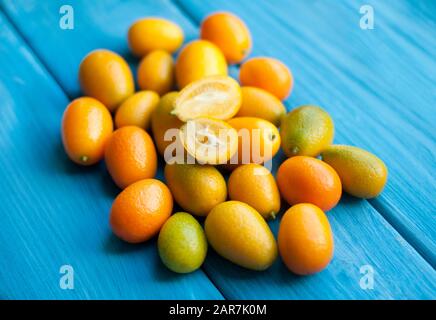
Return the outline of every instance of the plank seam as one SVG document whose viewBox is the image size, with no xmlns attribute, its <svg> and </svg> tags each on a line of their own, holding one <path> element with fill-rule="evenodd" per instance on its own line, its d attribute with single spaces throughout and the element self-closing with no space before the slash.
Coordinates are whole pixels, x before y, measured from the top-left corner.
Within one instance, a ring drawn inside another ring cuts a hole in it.
<svg viewBox="0 0 436 320">
<path fill-rule="evenodd" d="M 180 2 L 179 0 L 170 0 L 170 1 L 182 14 L 186 16 L 188 20 L 190 20 L 192 24 L 198 27 L 200 23 L 201 22 L 197 20 L 193 14 L 187 10 L 186 9 Z"/>
<path fill-rule="evenodd" d="M 382 210 L 388 210 L 388 212 L 395 212 L 394 208 L 390 210 L 388 206 L 384 209 L 384 204 L 379 203 L 376 199 L 373 204 L 369 201 L 370 205 L 382 216 L 387 223 L 387 225 L 391 225 L 392 227 L 392 223 L 388 220 L 380 210 L 375 207 L 376 205 L 380 205 L 380 209 Z M 184 8 L 183 10 L 178 10 L 184 14 L 184 16 L 193 21 L 197 20 L 192 18 L 192 14 L 185 10 L 184 9 L 190 9 L 188 8 Z M 214 284 L 216 289 L 220 292 L 221 292 L 219 288 L 215 285 L 208 275 L 205 270 L 203 270 L 204 274 L 208 277 L 211 283 Z M 183 6 L 183 2 L 176 0 L 175 1 L 175 3 L 182 3 L 181 7 L 184 7 Z M 412 244 L 411 243 L 411 247 L 415 250 L 419 252 Z M 30 51 L 31 46 L 29 45 L 31 44 L 26 43 Z M 400 233 L 396 228 L 392 228 L 398 233 Z M 18 30 L 12 22 L 10 26 L 13 26 Z M 43 63 L 40 63 L 41 66 L 45 67 Z M 35 58 L 37 58 L 37 54 L 34 54 Z M 62 87 L 62 86 L 58 83 L 59 87 L 63 88 Z M 7 18 L 5 13 L 5 19 L 6 19 L 10 20 Z M 19 31 L 16 35 L 20 35 Z M 52 76 L 53 79 L 56 80 L 56 78 Z M 391 220 L 395 222 L 395 218 Z M 177 6 L 176 7 L 180 8 L 180 6 L 175 5 Z M 46 73 L 52 75 L 50 74 L 52 73 L 48 72 Z M 410 243 L 407 239 L 406 241 Z M 225 296 L 221 293 L 223 297 Z M 32 47 L 33 53 L 34 51 Z M 187 7 L 186 4 L 185 7 Z M 194 24 L 197 25 L 197 23 Z"/>
<path fill-rule="evenodd" d="M 54 75 L 49 69 L 48 67 L 40 57 L 36 51 L 24 35 L 19 29 L 7 12 L 3 7 L 3 3 L 0 1 L 0 11 L 3 15 L 7 22 L 11 27 L 12 31 L 17 35 L 17 37 L 21 39 L 29 52 L 43 70 L 43 71 L 47 73 L 48 77 L 55 83 L 60 91 L 64 94 L 67 99 L 71 101 L 73 98 L 69 95 L 65 89 Z M 228 299 L 223 293 L 217 285 L 211 278 L 205 269 L 201 268 L 203 273 L 209 281 L 210 284 L 216 288 L 216 289 L 221 295 L 224 299 Z"/>
<path fill-rule="evenodd" d="M 384 219 L 402 238 L 408 242 L 411 246 L 433 269 L 435 269 L 436 263 L 431 251 L 425 243 L 420 238 L 416 236 L 412 230 L 407 228 L 401 218 L 407 212 L 394 207 L 396 206 L 389 205 L 389 201 L 385 200 L 384 201 L 381 195 L 380 197 L 372 199 L 367 199 L 367 201 Z M 424 134 L 426 133 L 417 126 L 412 126 L 417 130 Z M 345 76 L 348 76 L 344 73 L 344 69 L 339 72 Z M 360 83 L 355 82 L 357 86 Z"/>
<path fill-rule="evenodd" d="M 13 30 L 23 41 L 23 42 L 29 51 L 41 67 L 50 77 L 53 80 L 68 99 L 70 101 L 73 99 L 59 81 L 56 77 L 50 70 L 47 65 L 44 61 L 37 53 L 37 52 L 32 45 L 25 36 L 19 29 L 8 12 L 4 9 L 2 1 L 0 3 L 0 9 L 3 15 Z"/>
<path fill-rule="evenodd" d="M 430 255 L 428 255 L 425 249 L 420 248 L 424 246 L 419 245 L 419 240 L 414 237 L 414 236 L 401 226 L 401 224 L 397 223 L 394 218 L 391 218 L 389 214 L 385 212 L 390 211 L 386 206 L 376 199 L 368 199 L 366 200 L 373 209 L 377 211 L 390 226 L 408 243 L 409 243 L 412 248 L 436 271 L 436 266 L 432 260 Z M 392 214 L 392 217 L 396 216 Z"/>
<path fill-rule="evenodd" d="M 206 269 L 202 266 L 201 269 L 204 274 L 208 279 L 210 282 L 217 290 L 225 300 L 229 300 L 229 299 L 224 293 L 214 280 L 213 281 Z"/>
<path fill-rule="evenodd" d="M 367 200 L 368 204 L 381 216 L 390 227 L 394 230 L 416 251 L 418 255 L 422 257 L 424 261 L 430 265 L 436 271 L 435 266 L 431 261 L 431 257 L 426 254 L 425 250 L 421 249 L 415 237 L 401 227 L 401 225 L 395 222 L 393 218 L 392 220 L 387 212 L 388 211 L 392 213 L 392 216 L 396 216 L 390 210 L 381 204 L 377 204 L 377 200 Z M 192 23 L 198 27 L 201 22 L 202 21 L 198 19 L 190 13 L 180 0 L 170 0 L 187 18 L 191 20 Z M 235 66 L 239 69 L 239 65 Z"/>
<path fill-rule="evenodd" d="M 170 0 L 171 4 L 187 18 L 193 25 L 198 26 L 199 23 L 196 20 L 193 15 L 182 6 L 176 1 L 172 0 Z M 209 280 L 216 288 L 224 298 L 224 299 L 228 300 L 229 299 L 224 293 L 214 280 L 212 279 L 207 271 L 203 266 L 201 269 L 206 276 Z"/>
</svg>

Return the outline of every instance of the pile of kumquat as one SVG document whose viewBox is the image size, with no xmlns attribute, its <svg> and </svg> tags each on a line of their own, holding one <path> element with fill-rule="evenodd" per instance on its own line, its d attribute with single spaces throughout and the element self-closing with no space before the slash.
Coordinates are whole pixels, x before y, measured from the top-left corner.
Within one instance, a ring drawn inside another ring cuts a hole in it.
<svg viewBox="0 0 436 320">
<path fill-rule="evenodd" d="M 287 112 L 283 102 L 292 92 L 294 81 L 291 71 L 283 62 L 271 57 L 248 57 L 252 48 L 252 39 L 249 29 L 239 17 L 227 12 L 217 12 L 205 18 L 200 27 L 200 39 L 184 44 L 184 32 L 177 24 L 162 18 L 145 18 L 133 23 L 126 34 L 130 51 L 140 59 L 135 81 L 129 65 L 118 53 L 99 48 L 85 56 L 80 65 L 79 80 L 84 96 L 73 100 L 67 107 L 62 118 L 62 139 L 65 150 L 70 159 L 79 165 L 88 166 L 104 160 L 111 177 L 121 191 L 114 200 L 109 218 L 112 231 L 121 239 L 130 243 L 140 243 L 158 235 L 158 251 L 164 265 L 178 273 L 193 272 L 204 263 L 209 245 L 220 255 L 233 263 L 252 270 L 265 270 L 273 264 L 279 253 L 288 270 L 301 275 L 316 273 L 325 268 L 333 258 L 334 246 L 332 231 L 325 212 L 334 208 L 340 200 L 343 190 L 358 198 L 375 198 L 384 188 L 387 178 L 387 167 L 378 157 L 358 147 L 334 144 L 334 123 L 329 114 L 319 106 L 304 105 Z M 282 206 L 281 199 L 291 206 L 281 218 L 277 242 L 266 220 L 277 218 Z M 270 172 L 272 160 L 281 148 L 287 159 L 280 165 L 275 178 Z M 228 64 L 240 64 L 239 81 L 228 76 Z M 165 182 L 155 179 L 159 157 L 163 157 Z M 174 212 L 174 201 L 184 212 Z"/>
</svg>

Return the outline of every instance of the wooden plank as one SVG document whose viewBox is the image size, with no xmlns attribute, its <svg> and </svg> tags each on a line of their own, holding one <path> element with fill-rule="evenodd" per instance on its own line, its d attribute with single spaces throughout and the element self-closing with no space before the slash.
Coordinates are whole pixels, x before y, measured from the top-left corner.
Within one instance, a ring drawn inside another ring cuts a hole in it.
<svg viewBox="0 0 436 320">
<path fill-rule="evenodd" d="M 429 298 L 435 291 L 435 272 L 367 202 L 346 198 L 343 203 L 330 214 L 336 241 L 336 255 L 332 265 L 324 272 L 313 277 L 299 278 L 293 276 L 285 270 L 284 266 L 278 261 L 271 270 L 264 273 L 255 273 L 241 269 L 226 262 L 212 253 L 208 257 L 205 267 L 208 274 L 220 287 L 226 297 L 233 298 L 348 298 Z M 56 3 L 46 2 L 20 9 L 17 5 L 3 4 L 6 10 L 36 51 L 54 74 L 61 72 L 56 69 L 61 65 L 68 70 L 61 71 L 69 78 L 57 77 L 64 88 L 71 87 L 70 94 L 75 95 L 73 75 L 81 58 L 86 52 L 85 48 L 102 47 L 108 37 L 116 43 L 107 43 L 108 48 L 126 48 L 124 36 L 120 36 L 107 31 L 105 27 L 110 21 L 119 19 L 119 9 L 93 19 L 79 20 L 83 24 L 89 24 L 82 30 L 87 30 L 86 37 L 75 35 L 70 42 L 64 40 L 64 34 L 46 27 L 31 28 L 25 22 L 39 12 L 44 12 L 47 19 L 57 24 Z M 126 29 L 116 31 L 124 35 L 128 25 L 138 14 L 138 6 L 143 6 L 142 2 L 130 2 L 117 5 L 112 0 L 104 3 L 87 2 L 88 6 L 78 3 L 78 11 L 89 18 L 98 11 L 95 6 L 104 7 L 108 4 L 113 8 L 124 7 L 123 17 L 130 22 L 123 22 Z M 376 272 L 374 290 L 362 290 L 359 285 L 360 276 L 359 267 L 370 264 Z M 174 8 L 172 18 L 182 24 L 188 34 L 188 38 L 195 36 L 197 32 L 185 17 L 179 18 L 180 13 Z M 307 103 L 307 97 L 317 96 L 310 91 L 311 87 L 306 85 L 305 90 L 298 89 L 291 99 L 299 95 L 301 100 Z M 198 14 L 194 6 L 201 6 L 199 2 L 193 3 L 183 2 L 190 15 Z M 271 34 L 276 34 L 277 23 L 266 29 L 264 21 L 257 29 L 264 28 Z M 57 61 L 64 51 L 68 51 L 67 64 Z M 276 47 L 274 42 L 272 54 L 284 55 Z M 47 41 L 63 46 L 52 46 L 51 50 L 46 49 Z M 221 8 L 230 8 L 230 4 L 218 2 Z M 251 28 L 257 18 L 254 16 L 248 21 Z M 311 65 L 312 71 L 310 75 L 316 78 L 315 65 Z M 278 221 L 271 224 L 276 231 Z M 284 159 L 280 158 L 275 161 L 275 166 Z M 260 31 L 254 31 L 256 40 Z M 208 3 L 212 9 L 217 4 Z M 232 6 L 239 7 L 234 1 Z M 251 6 L 245 1 L 246 8 Z M 83 49 L 76 52 L 78 46 Z M 127 7 L 134 9 L 131 13 Z"/>
<path fill-rule="evenodd" d="M 183 15 L 168 0 L 150 1 L 122 1 L 116 0 L 94 1 L 78 0 L 71 2 L 74 12 L 74 30 L 64 30 L 59 27 L 59 21 L 62 16 L 59 12 L 60 7 L 66 4 L 64 0 L 40 1 L 31 0 L 9 1 L 0 0 L 0 5 L 18 28 L 30 46 L 34 48 L 41 60 L 70 97 L 76 97 L 81 94 L 78 81 L 78 68 L 83 57 L 94 49 L 103 48 L 113 50 L 126 58 L 133 68 L 137 65 L 138 60 L 130 54 L 127 43 L 127 32 L 129 27 L 135 20 L 147 16 L 158 16 L 176 21 L 183 28 L 187 41 L 195 36 L 195 29 L 188 19 Z"/>
<path fill-rule="evenodd" d="M 228 262 L 220 257 L 214 252 L 210 252 L 205 264 L 205 270 L 212 280 L 220 289 L 224 296 L 230 299 L 388 299 L 435 299 L 436 277 L 434 269 L 427 263 L 417 253 L 372 207 L 361 201 L 348 197 L 344 197 L 339 205 L 328 214 L 334 235 L 335 245 L 335 253 L 331 264 L 319 274 L 304 277 L 296 276 L 290 273 L 279 258 L 271 268 L 264 272 L 258 272 L 246 270 Z M 368 270 L 374 270 L 374 284 L 372 289 L 367 289 L 364 276 L 368 274 Z M 279 221 L 277 220 L 269 224 L 277 237 Z"/>
<path fill-rule="evenodd" d="M 221 295 L 201 270 L 185 276 L 176 275 L 165 268 L 158 257 L 155 241 L 136 246 L 123 243 L 113 236 L 108 224 L 108 215 L 112 201 L 118 192 L 103 166 L 84 168 L 74 165 L 65 155 L 60 139 L 60 120 L 68 99 L 23 41 L 16 34 L 0 11 L 0 94 L 2 101 L 0 109 L 0 147 L 2 154 L 0 166 L 1 193 L 0 224 L 2 228 L 0 235 L 0 298 L 8 299 L 222 299 Z M 61 278 L 60 269 L 62 265 L 71 265 L 74 270 L 74 290 L 62 290 L 59 284 Z"/>
<path fill-rule="evenodd" d="M 389 169 L 389 181 L 383 194 L 370 202 L 432 265 L 436 267 L 436 225 L 435 220 L 436 204 L 434 200 L 436 192 L 436 182 L 434 175 L 436 152 L 434 84 L 436 80 L 436 48 L 434 36 L 436 29 L 433 15 L 435 3 L 427 1 L 365 2 L 373 5 L 375 17 L 375 30 L 362 30 L 359 26 L 360 16 L 360 3 L 345 1 L 321 1 L 313 2 L 277 0 L 273 2 L 263 1 L 254 6 L 249 0 L 231 2 L 220 0 L 209 3 L 189 0 L 176 2 L 198 23 L 209 13 L 219 10 L 233 11 L 245 20 L 253 34 L 254 48 L 251 56 L 268 55 L 277 57 L 290 66 L 295 77 L 294 92 L 287 101 L 288 108 L 310 103 L 321 105 L 331 113 L 336 123 L 336 143 L 357 145 L 376 153 L 385 161 Z"/>
<path fill-rule="evenodd" d="M 275 1 L 271 2 L 263 1 L 257 6 L 248 1 L 231 2 L 220 0 L 209 3 L 189 0 L 185 1 L 175 1 L 197 24 L 211 12 L 223 10 L 233 11 L 245 20 L 253 34 L 254 48 L 251 56 L 270 55 L 281 59 L 291 66 L 296 79 L 294 93 L 286 103 L 289 109 L 302 104 L 313 103 L 324 106 L 335 118 L 338 142 L 356 144 L 376 152 L 386 161 L 391 173 L 389 184 L 382 197 L 371 202 L 375 204 L 395 204 L 395 211 L 390 207 L 382 213 L 391 221 L 395 221 L 401 231 L 431 261 L 434 255 L 435 225 L 431 218 L 435 208 L 431 196 L 435 183 L 429 171 L 434 164 L 432 157 L 434 149 L 434 134 L 424 135 L 431 132 L 429 120 L 420 121 L 423 115 L 428 118 L 435 117 L 431 112 L 431 98 L 424 94 L 432 83 L 428 73 L 418 74 L 409 67 L 405 86 L 415 87 L 423 94 L 419 99 L 419 110 L 407 108 L 404 101 L 411 101 L 415 94 L 408 95 L 400 104 L 406 112 L 400 116 L 401 108 L 390 108 L 397 105 L 403 84 L 396 81 L 396 87 L 390 88 L 376 76 L 379 65 L 393 58 L 391 51 L 385 56 L 377 55 L 378 45 L 384 42 L 359 28 L 359 7 L 351 8 L 343 2 L 317 2 L 309 5 L 305 2 Z M 423 263 L 422 259 L 367 201 L 361 201 L 345 196 L 341 204 L 329 214 L 336 240 L 336 256 L 329 268 L 319 275 L 307 278 L 292 277 L 288 281 L 282 264 L 278 263 L 270 270 L 260 276 L 251 272 L 239 270 L 215 256 L 206 262 L 206 270 L 225 295 L 231 298 L 357 298 L 387 298 L 434 297 L 435 273 L 431 266 L 424 263 L 416 278 L 416 268 L 404 264 L 402 255 L 411 255 L 419 265 Z M 360 267 L 368 263 L 380 274 L 378 286 L 371 290 L 361 290 L 359 285 Z M 420 186 L 419 179 L 426 182 L 419 194 L 404 200 L 398 192 L 410 194 L 410 180 Z M 386 77 L 394 77 L 408 63 L 402 60 L 390 62 Z M 424 56 L 420 69 L 425 69 L 431 62 L 425 45 L 419 55 Z M 412 148 L 428 166 L 420 165 L 410 152 Z M 423 20 L 423 25 L 410 27 L 418 33 L 428 21 Z M 375 9 L 379 14 L 387 15 L 390 8 Z M 417 140 L 425 149 L 407 145 Z M 378 96 L 377 92 L 389 92 L 388 97 Z M 366 56 L 371 60 L 369 68 L 363 60 Z M 417 39 L 429 37 L 428 33 L 418 35 Z M 395 16 L 390 15 L 389 23 L 395 23 Z M 398 164 L 398 151 L 404 162 Z M 411 166 L 417 166 L 414 173 L 408 171 Z M 276 232 L 278 223 L 274 222 L 272 226 Z M 428 199 L 424 206 L 418 201 Z M 370 53 L 363 51 L 367 47 L 371 49 Z M 276 166 L 281 160 L 275 159 Z M 355 59 L 358 53 L 361 60 Z M 407 220 L 399 222 L 405 216 Z"/>
</svg>

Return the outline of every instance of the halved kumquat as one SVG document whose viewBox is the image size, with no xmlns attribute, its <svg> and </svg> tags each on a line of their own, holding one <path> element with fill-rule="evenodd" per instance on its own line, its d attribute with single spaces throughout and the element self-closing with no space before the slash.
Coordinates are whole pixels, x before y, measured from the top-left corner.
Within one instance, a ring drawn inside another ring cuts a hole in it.
<svg viewBox="0 0 436 320">
<path fill-rule="evenodd" d="M 241 105 L 241 92 L 239 84 L 233 79 L 227 76 L 210 76 L 194 82 L 183 89 L 175 101 L 172 113 L 178 117 L 182 121 L 186 121 L 200 117 L 210 117 L 221 120 L 226 120 L 231 118 L 238 112 Z"/>
<path fill-rule="evenodd" d="M 211 118 L 203 117 L 189 121 L 180 128 L 180 138 L 183 145 L 187 152 L 197 160 L 200 164 L 211 164 L 213 165 L 226 163 L 235 153 L 238 147 L 238 136 L 236 130 L 224 121 Z"/>
</svg>

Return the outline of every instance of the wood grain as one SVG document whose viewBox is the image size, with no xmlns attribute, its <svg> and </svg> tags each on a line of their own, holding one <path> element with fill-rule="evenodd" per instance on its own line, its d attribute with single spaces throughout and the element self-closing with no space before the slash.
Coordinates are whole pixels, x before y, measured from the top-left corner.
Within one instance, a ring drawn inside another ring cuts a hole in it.
<svg viewBox="0 0 436 320">
<path fill-rule="evenodd" d="M 0 111 L 0 147 L 2 155 L 0 159 L 0 178 L 1 182 L 0 203 L 0 223 L 2 230 L 0 234 L 0 297 L 6 299 L 222 299 L 221 295 L 201 270 L 188 275 L 175 275 L 162 265 L 157 254 L 156 241 L 141 245 L 128 245 L 114 237 L 109 227 L 108 218 L 111 203 L 119 190 L 114 186 L 103 165 L 86 168 L 76 166 L 66 156 L 60 141 L 60 120 L 68 99 L 47 71 L 14 31 L 0 12 L 0 94 L 2 101 Z M 62 265 L 71 265 L 74 270 L 74 290 L 62 290 L 59 285 L 61 277 L 59 270 Z"/>
<path fill-rule="evenodd" d="M 253 35 L 254 49 L 250 56 L 268 55 L 281 59 L 291 68 L 295 78 L 294 92 L 287 101 L 287 107 L 291 109 L 302 104 L 319 104 L 332 115 L 336 125 L 336 143 L 356 145 L 375 153 L 386 162 L 389 169 L 389 178 L 385 191 L 377 198 L 369 202 L 436 268 L 436 225 L 435 221 L 436 205 L 436 181 L 434 176 L 436 152 L 436 135 L 434 129 L 435 111 L 436 49 L 434 37 L 436 25 L 433 15 L 436 5 L 435 1 L 398 1 L 392 2 L 366 1 L 374 7 L 375 26 L 373 30 L 360 30 L 360 3 L 347 1 L 317 1 L 313 2 L 277 0 L 273 2 L 261 1 L 255 6 L 248 0 L 234 1 L 218 0 L 211 3 L 189 0 L 176 2 L 198 24 L 210 13 L 219 10 L 229 10 L 242 17 L 247 23 Z"/>
<path fill-rule="evenodd" d="M 69 96 L 74 97 L 80 94 L 77 81 L 77 68 L 83 56 L 92 49 L 103 47 L 115 50 L 127 57 L 134 68 L 137 61 L 129 56 L 125 36 L 129 24 L 140 16 L 159 15 L 172 19 L 182 26 L 189 40 L 197 36 L 198 32 L 195 26 L 207 13 L 219 9 L 231 10 L 245 19 L 253 33 L 255 46 L 252 56 L 268 54 L 280 58 L 291 66 L 296 79 L 295 91 L 287 103 L 288 108 L 305 103 L 321 104 L 333 115 L 337 129 L 337 141 L 362 146 L 380 155 L 391 169 L 391 177 L 384 195 L 371 203 L 345 196 L 340 205 L 329 213 L 336 244 L 335 258 L 329 268 L 317 275 L 309 277 L 296 277 L 289 273 L 279 260 L 265 273 L 250 272 L 226 262 L 210 250 L 204 269 L 226 298 L 329 299 L 362 298 L 434 298 L 436 275 L 434 269 L 403 239 L 404 235 L 421 253 L 432 246 L 426 240 L 434 240 L 434 223 L 424 224 L 421 218 L 428 218 L 434 207 L 430 194 L 434 185 L 426 165 L 418 166 L 415 173 L 401 171 L 419 163 L 432 164 L 435 137 L 430 134 L 430 121 L 419 126 L 403 119 L 401 104 L 385 105 L 386 97 L 377 95 L 379 89 L 388 87 L 378 76 L 372 75 L 371 81 L 383 86 L 379 88 L 354 75 L 367 76 L 386 64 L 384 60 L 399 59 L 381 39 L 358 28 L 359 11 L 343 2 L 327 5 L 317 1 L 306 7 L 302 2 L 274 1 L 274 6 L 263 0 L 256 7 L 249 1 L 177 1 L 178 8 L 167 1 L 75 1 L 76 30 L 70 31 L 57 28 L 61 1 L 40 2 L 32 1 L 1 2 L 3 8 L 45 66 L 43 76 L 50 79 L 47 69 Z M 31 186 L 27 201 L 38 204 L 30 211 L 15 194 L 6 194 L 11 207 L 23 216 L 37 212 L 45 212 L 47 203 L 54 207 L 50 212 L 50 218 L 59 210 L 71 211 L 74 205 L 79 218 L 63 217 L 63 233 L 78 232 L 70 226 L 89 231 L 85 226 L 95 228 L 95 235 L 83 235 L 83 239 L 74 245 L 74 259 L 87 270 L 98 264 L 124 267 L 103 280 L 98 269 L 87 276 L 85 283 L 96 282 L 95 290 L 71 298 L 96 297 L 150 297 L 141 295 L 144 289 L 132 281 L 144 267 L 146 258 L 156 262 L 143 278 L 150 285 L 149 292 L 157 291 L 156 297 L 177 297 L 220 296 L 213 288 L 201 289 L 191 279 L 167 273 L 157 262 L 155 244 L 145 244 L 140 258 L 126 246 L 114 240 L 118 249 L 107 257 L 104 251 L 89 261 L 109 231 L 101 226 L 101 215 L 105 216 L 116 190 L 102 167 L 84 171 L 67 162 L 59 144 L 55 151 L 51 138 L 39 144 L 27 135 L 11 147 L 11 154 L 33 159 L 36 154 L 43 153 L 47 160 L 58 162 L 61 153 L 63 161 L 42 177 L 36 176 L 33 182 L 46 190 L 56 188 L 56 197 L 47 200 L 43 192 Z M 24 126 L 40 132 L 39 139 L 47 133 L 40 128 L 42 122 L 58 141 L 59 120 L 65 100 L 47 124 L 42 114 L 37 122 L 32 116 L 18 121 L 14 110 L 1 129 L 13 131 Z M 416 194 L 404 198 L 414 189 L 413 180 L 405 181 L 416 173 L 428 185 L 421 198 L 429 203 L 428 208 L 420 204 L 421 211 L 416 213 Z M 22 233 L 30 233 L 35 241 L 40 235 L 33 222 L 22 217 L 8 220 L 8 226 L 23 222 L 23 227 L 12 229 L 10 237 L 16 238 Z M 370 264 L 375 272 L 374 290 L 363 290 L 360 286 L 360 267 Z M 23 242 L 3 241 L 9 253 L 7 259 L 23 260 Z M 0 272 L 0 280 L 7 280 L 14 295 L 23 294 L 24 277 L 9 277 Z M 46 286 L 36 282 L 26 297 L 55 296 Z M 380 46 L 389 52 L 389 56 L 373 57 L 368 64 L 363 59 L 362 46 L 375 55 Z M 401 219 L 406 212 L 411 224 L 396 224 L 400 234 L 390 225 L 393 215 Z M 432 115 L 427 111 L 405 110 L 406 116 L 427 119 Z M 35 277 L 53 263 L 44 259 L 35 263 Z M 415 143 L 407 153 L 401 142 L 417 141 L 426 148 L 422 154 Z M 426 91 L 428 76 L 423 75 L 407 84 L 418 81 L 420 89 Z M 50 239 L 60 239 L 52 224 L 41 229 L 51 231 Z M 45 246 L 26 244 L 28 249 L 25 253 L 42 250 Z M 8 179 L 12 190 L 21 188 L 18 179 Z M 193 284 L 183 293 L 174 287 L 188 282 Z M 398 214 L 386 205 L 385 198 L 394 201 Z M 404 211 L 405 205 L 393 196 L 397 192 L 412 211 Z M 31 174 L 43 164 L 27 167 L 24 173 Z M 422 56 L 428 56 L 425 47 L 414 45 Z M 54 107 L 49 104 L 39 108 L 46 114 Z M 64 187 L 58 187 L 53 179 L 64 179 Z M 275 169 L 284 158 L 280 154 L 274 161 Z M 395 62 L 384 73 L 397 72 Z M 393 98 L 396 86 L 388 97 L 390 102 L 399 102 Z M 405 44 L 395 38 L 393 47 Z M 11 104 L 16 103 L 9 90 L 3 90 L 9 93 Z M 19 176 L 12 168 L 7 167 L 12 176 Z M 270 224 L 276 233 L 278 225 L 276 221 Z M 421 156 L 413 160 L 410 151 Z M 0 139 L 12 142 L 7 134 Z M 237 68 L 231 68 L 232 75 L 237 75 Z M 424 94 L 419 103 L 428 102 Z M 411 30 L 420 31 L 421 26 L 414 26 Z M 381 210 L 386 220 L 381 216 L 374 206 Z M 426 237 L 421 237 L 422 233 L 419 228 L 427 232 Z M 415 14 L 420 17 L 424 14 L 418 10 Z M 9 73 L 14 74 L 16 62 Z M 92 215 L 91 227 L 89 220 L 87 213 Z M 202 278 L 200 272 L 191 276 Z M 159 271 L 169 276 L 160 277 Z M 404 162 L 398 163 L 398 154 Z M 63 167 L 69 168 L 63 175 Z M 396 21 L 392 13 L 391 20 Z M 410 137 L 404 137 L 406 131 Z"/>
<path fill-rule="evenodd" d="M 376 52 L 383 41 L 368 33 L 359 28 L 359 7 L 350 7 L 344 2 L 337 3 L 317 2 L 311 5 L 301 2 L 279 1 L 272 2 L 261 1 L 262 6 L 252 6 L 249 1 L 230 2 L 217 0 L 212 3 L 189 1 L 175 1 L 192 20 L 199 25 L 202 19 L 212 12 L 226 10 L 236 13 L 246 21 L 253 34 L 254 46 L 251 56 L 271 55 L 284 61 L 292 68 L 296 81 L 293 95 L 286 102 L 288 109 L 304 104 L 314 103 L 324 107 L 332 114 L 336 124 L 336 141 L 365 147 L 381 156 L 390 168 L 389 183 L 382 196 L 370 203 L 345 196 L 340 205 L 329 214 L 335 235 L 336 245 L 335 259 L 328 269 L 319 275 L 287 282 L 278 275 L 283 266 L 275 266 L 260 277 L 244 270 L 247 277 L 233 275 L 234 267 L 216 256 L 206 262 L 206 270 L 225 295 L 234 298 L 280 297 L 295 298 L 349 298 L 356 299 L 379 298 L 404 298 L 412 296 L 418 292 L 420 297 L 434 297 L 435 273 L 431 266 L 421 273 L 415 289 L 408 280 L 402 286 L 401 281 L 410 278 L 412 282 L 416 272 L 395 258 L 391 253 L 407 251 L 416 253 L 388 223 L 393 222 L 400 231 L 430 262 L 434 262 L 435 223 L 430 221 L 435 208 L 431 195 L 435 187 L 434 180 L 430 173 L 435 160 L 431 155 L 434 150 L 434 134 L 425 122 L 420 121 L 423 115 L 432 116 L 430 92 L 432 80 L 428 73 L 410 72 L 408 78 L 416 75 L 417 79 L 406 79 L 409 86 L 418 81 L 422 95 L 418 110 L 409 110 L 403 102 L 394 109 L 390 107 L 403 93 L 387 86 L 379 76 L 378 68 L 387 60 L 391 63 L 389 76 L 393 76 L 403 68 L 406 61 L 393 60 L 394 52 L 380 54 Z M 383 270 L 379 290 L 360 290 L 358 283 L 361 275 L 357 271 L 365 258 L 375 270 Z M 408 130 L 408 139 L 412 140 L 415 134 L 420 144 L 430 148 L 430 154 L 425 154 L 429 150 L 415 149 L 426 162 L 411 173 L 409 167 L 418 165 L 417 160 L 404 143 L 405 136 L 404 127 Z M 400 18 L 405 24 L 414 22 L 396 16 L 395 8 L 377 6 L 376 13 L 380 11 L 389 17 L 388 23 L 395 24 Z M 418 178 L 427 182 L 421 194 L 411 195 L 409 190 L 414 189 L 406 181 L 413 178 L 419 186 Z M 411 29 L 420 34 L 416 37 L 430 40 L 430 33 L 419 33 L 430 22 L 428 17 Z M 425 56 L 419 67 L 423 70 L 433 63 L 429 57 L 433 48 L 424 47 Z M 396 205 L 395 209 L 382 207 L 393 201 Z M 374 94 L 389 89 L 387 97 Z M 372 206 L 385 210 L 381 210 L 386 222 Z M 402 154 L 402 162 L 398 166 L 397 152 Z M 406 110 L 404 115 L 399 114 L 401 105 Z M 422 196 L 427 197 L 427 203 L 421 204 Z M 395 33 L 395 25 L 389 25 L 390 31 Z M 364 60 L 366 56 L 370 61 L 369 67 Z M 426 272 L 430 272 L 430 278 L 425 280 Z M 399 192 L 410 195 L 405 199 Z M 277 221 L 272 228 L 277 232 Z M 413 100 L 414 93 L 406 99 Z M 359 46 L 359 41 L 363 41 L 363 48 Z M 415 123 L 410 122 L 413 113 Z"/>
</svg>

